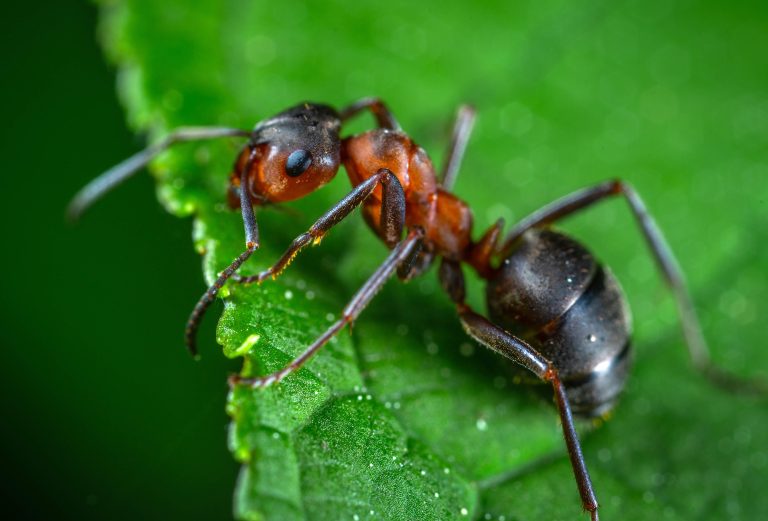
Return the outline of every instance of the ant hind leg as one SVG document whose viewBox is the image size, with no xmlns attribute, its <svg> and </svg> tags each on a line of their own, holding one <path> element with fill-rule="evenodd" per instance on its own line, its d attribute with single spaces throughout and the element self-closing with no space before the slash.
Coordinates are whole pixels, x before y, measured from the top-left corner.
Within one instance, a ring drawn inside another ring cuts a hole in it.
<svg viewBox="0 0 768 521">
<path fill-rule="evenodd" d="M 690 358 L 694 367 L 715 384 L 732 392 L 768 396 L 768 383 L 762 379 L 745 379 L 717 367 L 711 361 L 709 350 L 682 271 L 671 249 L 640 196 L 630 184 L 620 179 L 616 179 L 577 191 L 547 205 L 520 221 L 508 234 L 498 252 L 503 259 L 507 256 L 519 238 L 529 229 L 551 224 L 561 219 L 613 196 L 621 196 L 626 200 L 656 263 L 674 297 Z"/>
<path fill-rule="evenodd" d="M 560 419 L 568 454 L 581 499 L 582 507 L 590 513 L 592 521 L 598 521 L 598 503 L 576 431 L 571 410 L 564 387 L 559 378 L 556 370 L 551 363 L 525 342 L 502 329 L 475 312 L 467 304 L 459 303 L 457 307 L 462 325 L 469 335 L 481 344 L 521 365 L 535 374 L 540 379 L 551 384 Z"/>
<path fill-rule="evenodd" d="M 583 508 L 590 513 L 592 521 L 598 521 L 598 504 L 575 427 L 570 406 L 565 389 L 553 364 L 539 353 L 525 341 L 509 333 L 474 311 L 465 301 L 465 284 L 461 266 L 456 262 L 443 259 L 438 273 L 441 285 L 456 306 L 461 324 L 468 335 L 484 346 L 524 367 L 543 381 L 552 385 L 566 445 L 574 476 L 576 480 Z"/>
</svg>

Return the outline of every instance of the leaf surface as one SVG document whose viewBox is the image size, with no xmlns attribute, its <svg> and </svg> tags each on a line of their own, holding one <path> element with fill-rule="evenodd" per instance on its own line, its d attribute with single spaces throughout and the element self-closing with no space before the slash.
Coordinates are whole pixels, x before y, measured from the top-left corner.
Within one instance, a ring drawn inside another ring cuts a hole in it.
<svg viewBox="0 0 768 521">
<path fill-rule="evenodd" d="M 477 234 L 501 216 L 510 222 L 572 190 L 618 175 L 633 182 L 664 229 L 688 276 L 717 363 L 745 376 L 766 372 L 763 317 L 768 312 L 765 195 L 768 79 L 755 70 L 765 43 L 765 6 L 719 13 L 713 8 L 650 2 L 613 9 L 569 2 L 471 4 L 389 2 L 384 6 L 336 1 L 282 6 L 278 3 L 137 0 L 104 7 L 103 35 L 109 55 L 119 66 L 119 89 L 132 125 L 155 139 L 178 125 L 222 125 L 246 127 L 305 98 L 341 106 L 363 96 L 378 95 L 387 101 L 407 131 L 440 161 L 454 108 L 462 101 L 477 105 L 479 118 L 455 192 L 474 207 Z M 408 285 L 388 284 L 348 335 L 343 332 L 302 370 L 268 390 L 235 389 L 229 400 L 231 450 L 243 466 L 235 494 L 235 516 L 248 520 L 428 519 L 575 519 L 581 514 L 578 497 L 552 406 L 533 392 L 514 385 L 511 367 L 465 337 L 432 272 Z M 712 387 L 690 369 L 672 306 L 623 203 L 609 202 L 563 224 L 564 228 L 589 244 L 620 276 L 635 312 L 636 368 L 614 419 L 596 430 L 584 425 L 584 450 L 606 519 L 755 519 L 768 514 L 768 499 L 761 492 L 768 478 L 766 401 L 734 396 Z M 329 325 L 351 294 L 387 254 L 355 214 L 331 232 L 321 246 L 302 254 L 280 280 L 257 287 L 228 287 L 217 337 L 227 357 L 243 357 L 245 373 L 261 374 L 281 368 Z M 242 250 L 242 222 L 225 204 L 227 178 L 239 145 L 225 142 L 181 146 L 153 163 L 161 202 L 178 216 L 195 215 L 195 240 L 208 282 Z M 242 270 L 251 274 L 270 264 L 299 232 L 350 189 L 342 172 L 333 184 L 283 212 L 267 209 L 257 214 L 264 246 Z M 471 302 L 483 309 L 481 286 L 473 281 Z M 369 128 L 364 118 L 348 131 Z"/>
</svg>

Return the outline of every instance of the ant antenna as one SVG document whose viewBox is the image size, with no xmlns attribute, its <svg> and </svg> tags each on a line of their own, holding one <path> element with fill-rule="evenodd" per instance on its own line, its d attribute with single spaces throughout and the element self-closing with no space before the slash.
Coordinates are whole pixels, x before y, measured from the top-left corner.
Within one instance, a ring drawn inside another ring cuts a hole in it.
<svg viewBox="0 0 768 521">
<path fill-rule="evenodd" d="M 68 206 L 66 214 L 69 221 L 74 222 L 95 202 L 124 181 L 131 177 L 158 155 L 172 146 L 178 143 L 227 137 L 249 137 L 252 133 L 246 130 L 222 127 L 185 127 L 175 130 L 158 143 L 148 147 L 111 168 L 85 185 L 75 196 Z"/>
</svg>

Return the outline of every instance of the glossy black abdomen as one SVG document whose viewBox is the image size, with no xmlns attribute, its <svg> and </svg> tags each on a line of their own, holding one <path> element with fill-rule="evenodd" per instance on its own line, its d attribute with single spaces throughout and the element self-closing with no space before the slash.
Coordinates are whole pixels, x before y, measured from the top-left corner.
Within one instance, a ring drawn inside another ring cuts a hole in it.
<svg viewBox="0 0 768 521">
<path fill-rule="evenodd" d="M 565 386 L 573 412 L 582 416 L 599 416 L 612 408 L 625 384 L 630 364 L 630 316 L 620 286 L 610 271 L 600 265 L 585 247 L 565 235 L 549 230 L 531 230 L 522 237 L 517 247 L 504 262 L 487 286 L 487 299 L 490 318 L 496 323 L 526 340 L 556 367 Z"/>
</svg>

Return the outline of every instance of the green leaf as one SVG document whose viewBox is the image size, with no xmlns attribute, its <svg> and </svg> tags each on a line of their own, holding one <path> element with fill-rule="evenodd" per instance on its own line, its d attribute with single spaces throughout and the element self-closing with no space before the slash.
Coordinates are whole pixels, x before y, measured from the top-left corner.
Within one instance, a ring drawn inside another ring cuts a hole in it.
<svg viewBox="0 0 768 521">
<path fill-rule="evenodd" d="M 765 374 L 764 329 L 768 226 L 765 210 L 768 129 L 768 79 L 762 72 L 766 11 L 763 3 L 741 4 L 722 14 L 714 7 L 653 1 L 607 9 L 598 3 L 543 2 L 482 4 L 390 1 L 382 5 L 336 1 L 288 5 L 275 2 L 139 0 L 104 7 L 103 35 L 109 55 L 119 66 L 119 88 L 132 126 L 155 139 L 178 125 L 205 124 L 247 127 L 305 98 L 341 106 L 363 96 L 379 95 L 388 102 L 407 131 L 440 161 L 454 107 L 465 101 L 477 105 L 479 117 L 456 190 L 475 210 L 477 234 L 501 216 L 511 221 L 574 189 L 616 176 L 630 180 L 646 200 L 686 271 L 718 364 L 742 375 Z M 389 283 L 356 324 L 352 334 L 342 333 L 299 372 L 267 390 L 235 389 L 229 400 L 231 450 L 243 465 L 235 495 L 235 516 L 244 519 L 308 520 L 375 519 L 575 519 L 581 514 L 578 496 L 552 405 L 514 383 L 509 365 L 465 338 L 451 308 L 431 273 L 406 286 Z M 759 519 L 768 514 L 767 411 L 764 400 L 734 396 L 713 387 L 690 369 L 672 305 L 623 203 L 608 202 L 562 225 L 611 265 L 623 283 L 635 314 L 636 369 L 613 419 L 595 430 L 584 426 L 584 449 L 605 519 Z M 302 254 L 280 280 L 257 287 L 228 288 L 217 338 L 227 357 L 243 356 L 245 374 L 262 374 L 282 367 L 320 333 L 387 252 L 355 215 L 330 233 L 321 246 Z M 225 207 L 226 180 L 238 146 L 223 142 L 179 147 L 153 164 L 162 203 L 179 216 L 195 214 L 195 240 L 208 282 L 242 250 L 241 217 Z M 258 214 L 264 247 L 242 270 L 251 274 L 273 262 L 290 240 L 349 189 L 343 174 L 330 186 L 297 203 L 289 214 L 266 209 Z M 482 287 L 473 280 L 471 301 L 482 309 Z M 354 125 L 350 133 L 367 127 L 365 120 Z"/>
</svg>

